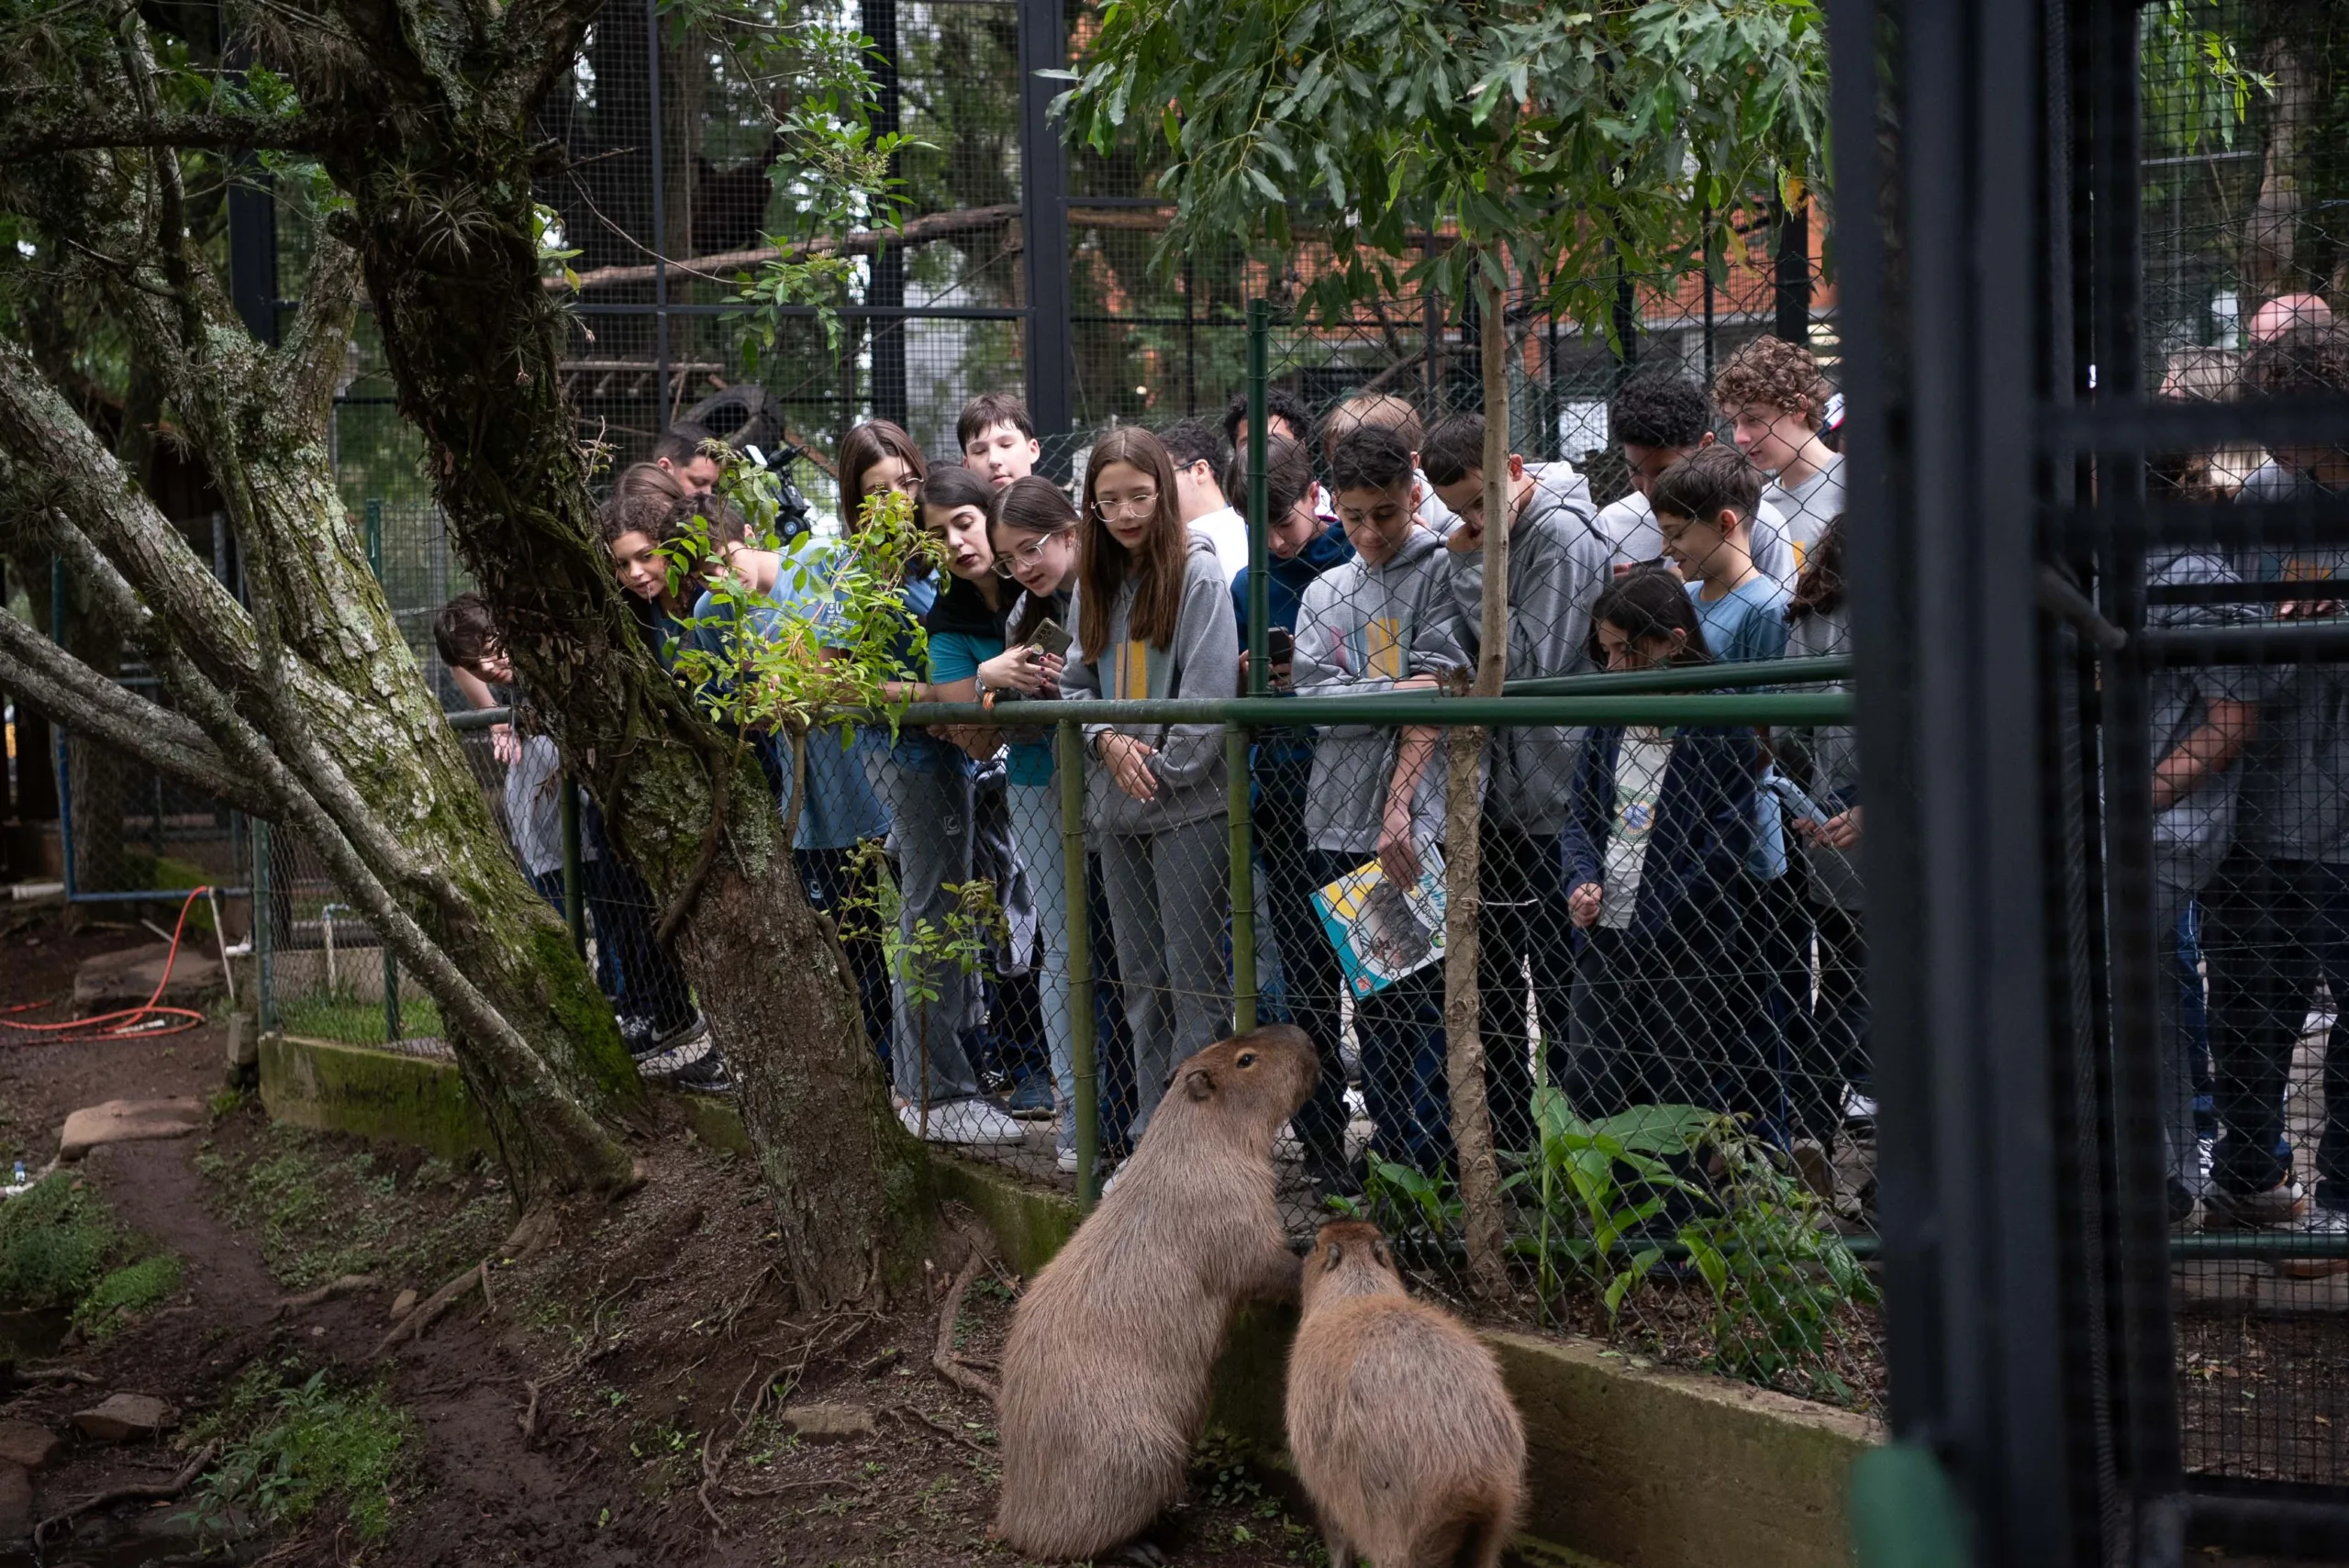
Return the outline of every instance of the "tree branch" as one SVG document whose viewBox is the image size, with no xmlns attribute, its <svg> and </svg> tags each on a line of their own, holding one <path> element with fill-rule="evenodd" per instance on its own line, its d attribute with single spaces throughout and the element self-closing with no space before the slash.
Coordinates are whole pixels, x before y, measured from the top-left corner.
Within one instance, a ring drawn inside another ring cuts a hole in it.
<svg viewBox="0 0 2349 1568">
<path fill-rule="evenodd" d="M 204 732 L 185 717 L 136 695 L 82 662 L 15 616 L 0 610 L 0 684 L 48 715 L 58 725 L 126 752 L 180 783 L 250 814 L 265 817 L 274 811 L 272 803 L 247 774 L 232 767 Z"/>
<path fill-rule="evenodd" d="M 298 310 L 280 349 L 274 354 L 279 406 L 306 440 L 322 438 L 347 358 L 351 331 L 363 286 L 355 252 L 322 227 L 312 250 L 307 279 Z"/>
<path fill-rule="evenodd" d="M 196 150 L 262 150 L 317 154 L 349 139 L 342 125 L 331 118 L 307 111 L 282 117 L 206 112 L 190 114 L 89 113 L 80 107 L 70 117 L 54 120 L 0 118 L 0 166 L 65 153 L 118 148 L 174 148 Z"/>
</svg>

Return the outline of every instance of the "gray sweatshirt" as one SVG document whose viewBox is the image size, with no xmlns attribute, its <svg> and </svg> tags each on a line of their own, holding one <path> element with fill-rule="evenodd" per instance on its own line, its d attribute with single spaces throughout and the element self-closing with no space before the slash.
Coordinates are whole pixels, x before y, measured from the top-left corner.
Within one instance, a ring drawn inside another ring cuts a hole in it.
<svg viewBox="0 0 2349 1568">
<path fill-rule="evenodd" d="M 1224 699 L 1235 695 L 1238 684 L 1238 636 L 1230 592 L 1214 546 L 1205 535 L 1190 534 L 1177 625 L 1171 647 L 1157 647 L 1133 639 L 1129 629 L 1136 586 L 1130 580 L 1121 587 L 1110 616 L 1108 642 L 1097 661 L 1074 645 L 1060 685 L 1069 700 L 1166 698 Z M 1085 733 L 1090 755 L 1103 735 L 1112 732 L 1141 738 L 1157 751 L 1149 765 L 1159 784 L 1152 801 L 1137 801 L 1118 786 L 1109 769 L 1097 761 L 1087 771 L 1087 822 L 1095 832 L 1135 835 L 1220 816 L 1227 808 L 1222 729 L 1215 725 L 1087 724 Z M 1069 610 L 1072 624 L 1082 626 L 1080 595 L 1073 592 Z"/>
<path fill-rule="evenodd" d="M 1859 804 L 1860 760 L 1855 729 L 1843 724 L 1796 728 L 1783 732 L 1782 744 L 1804 754 L 1808 763 L 1807 793 L 1830 813 Z M 1856 912 L 1864 906 L 1857 848 L 1852 851 L 1803 844 L 1809 898 Z M 1849 600 L 1835 609 L 1796 617 L 1788 623 L 1786 654 L 1789 659 L 1848 654 L 1853 651 Z M 1849 689 L 1849 682 L 1837 681 L 1805 684 L 1788 690 L 1835 692 Z M 1801 843 L 1789 829 L 1788 843 Z"/>
<path fill-rule="evenodd" d="M 1509 534 L 1508 679 L 1561 676 L 1589 671 L 1590 613 L 1598 596 L 1612 580 L 1612 546 L 1595 525 L 1586 489 L 1561 491 L 1539 483 Z M 1568 727 L 1497 727 L 1488 744 L 1486 810 L 1496 824 L 1536 836 L 1555 835 L 1564 828 L 1577 756 L 1579 731 Z M 1462 640 L 1473 662 L 1480 651 L 1484 555 L 1482 548 L 1449 555 L 1452 591 L 1462 619 Z"/>
<path fill-rule="evenodd" d="M 2239 759 L 2156 815 L 2154 825 L 2154 864 L 2158 878 L 2188 897 L 2202 889 L 2225 858 L 2234 838 L 2243 759 Z M 2157 763 L 2209 720 L 2211 703 L 2256 701 L 2268 687 L 2289 693 L 2291 673 L 2244 666 L 2159 669 L 2148 678 L 2152 762 Z M 2148 586 L 2232 583 L 2236 576 L 2215 553 L 2181 551 L 2151 556 L 2145 575 Z M 2148 623 L 2160 628 L 2213 627 L 2237 623 L 2245 618 L 2240 607 L 2219 606 L 2153 606 Z M 2293 732 L 2288 724 L 2275 739 L 2290 740 Z M 2256 753 L 2261 740 L 2257 733 L 2247 751 Z M 2343 760 L 2337 751 L 2331 761 L 2336 768 Z M 2333 793 L 2328 779 L 2321 793 Z"/>
<path fill-rule="evenodd" d="M 1390 693 L 1403 679 L 1456 669 L 1468 663 L 1450 589 L 1443 546 L 1434 534 L 1415 527 L 1390 562 L 1373 567 L 1357 557 L 1332 568 L 1306 585 L 1296 623 L 1293 683 L 1299 699 Z M 1400 734 L 1394 728 L 1349 724 L 1326 726 L 1317 735 L 1306 807 L 1306 830 L 1314 848 L 1370 855 L 1377 847 Z M 1441 834 L 1443 769 L 1440 750 L 1421 777 L 1413 806 L 1415 833 L 1423 838 Z"/>
</svg>

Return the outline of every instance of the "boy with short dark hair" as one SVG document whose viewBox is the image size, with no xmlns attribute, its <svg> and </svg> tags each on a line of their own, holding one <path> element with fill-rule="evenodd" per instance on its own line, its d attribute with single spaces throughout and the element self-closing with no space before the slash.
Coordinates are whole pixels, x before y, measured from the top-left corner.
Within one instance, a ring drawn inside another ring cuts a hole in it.
<svg viewBox="0 0 2349 1568">
<path fill-rule="evenodd" d="M 591 798 L 580 804 L 584 894 L 596 937 L 597 984 L 613 999 L 622 1036 L 642 1077 L 709 1092 L 728 1092 L 734 1086 L 683 976 L 652 940 L 651 890 L 605 845 L 601 817 Z M 559 911 L 562 906 L 561 791 L 569 787 L 553 740 L 518 726 L 493 731 L 493 750 L 507 768 L 505 804 L 509 835 L 531 884 Z M 442 606 L 432 626 L 436 648 L 475 707 L 501 706 L 492 687 L 507 687 L 526 712 L 494 615 L 481 595 L 468 592 Z"/>
<path fill-rule="evenodd" d="M 1286 389 L 1273 384 L 1266 389 L 1267 442 L 1281 439 L 1300 444 L 1307 442 L 1313 430 L 1313 418 L 1300 399 Z M 1228 404 L 1221 424 L 1226 441 L 1237 451 L 1244 452 L 1248 446 L 1246 428 L 1249 403 L 1246 390 L 1235 394 Z"/>
<path fill-rule="evenodd" d="M 1441 541 L 1416 521 L 1421 495 L 1409 449 L 1389 429 L 1368 424 L 1341 438 L 1333 454 L 1332 477 L 1339 519 L 1357 557 L 1325 573 L 1304 589 L 1295 633 L 1294 679 L 1300 698 L 1434 690 L 1446 674 L 1466 664 Z M 1393 731 L 1364 724 L 1323 727 L 1316 741 L 1305 815 L 1316 886 L 1338 881 L 1375 854 L 1389 880 L 1408 885 L 1421 873 L 1419 845 L 1442 839 L 1443 769 L 1433 766 L 1437 731 L 1430 726 Z M 1356 1000 L 1365 1091 L 1382 1153 L 1431 1173 L 1451 1158 L 1442 1072 L 1442 1022 L 1434 1000 L 1441 979 L 1422 969 Z M 1334 961 L 1314 983 L 1333 984 Z"/>
<path fill-rule="evenodd" d="M 1347 436 L 1360 429 L 1377 428 L 1389 432 L 1409 450 L 1416 472 L 1425 432 L 1419 411 L 1406 398 L 1388 393 L 1359 393 L 1332 406 L 1323 419 L 1320 439 L 1325 460 L 1334 465 L 1336 451 Z M 1418 514 L 1419 523 L 1442 539 L 1451 532 L 1457 519 L 1422 474 L 1419 475 L 1421 499 Z"/>
<path fill-rule="evenodd" d="M 1479 970 L 1491 1110 L 1497 1147 L 1513 1151 L 1534 1147 L 1525 965 L 1531 963 L 1534 1000 L 1553 1084 L 1563 1082 L 1575 960 L 1555 922 L 1567 899 L 1560 848 L 1577 759 L 1577 734 L 1571 728 L 1507 726 L 1491 730 L 1480 841 L 1483 889 Z M 1594 522 L 1586 484 L 1565 464 L 1533 467 L 1512 452 L 1507 469 L 1508 678 L 1564 676 L 1590 669 L 1591 608 L 1612 579 L 1611 548 Z M 1485 535 L 1484 417 L 1470 413 L 1445 419 L 1429 433 L 1420 459 L 1427 476 L 1459 521 L 1446 541 L 1450 578 L 1464 641 L 1473 660 L 1480 654 Z"/>
<path fill-rule="evenodd" d="M 1234 579 L 1248 562 L 1248 542 L 1244 517 L 1229 504 L 1219 480 L 1228 456 L 1218 429 L 1205 420 L 1194 417 L 1177 421 L 1158 433 L 1174 463 L 1179 508 L 1185 523 L 1193 532 L 1205 535 L 1215 547 L 1228 583 Z"/>
<path fill-rule="evenodd" d="M 697 422 L 681 421 L 664 430 L 655 444 L 651 460 L 654 466 L 674 476 L 689 491 L 702 493 L 714 491 L 721 475 L 718 460 L 702 449 L 716 439 L 712 431 Z"/>
<path fill-rule="evenodd" d="M 1821 435 L 1832 390 L 1808 348 L 1766 335 L 1753 339 L 1734 352 L 1716 374 L 1711 394 L 1723 417 L 1731 422 L 1734 444 L 1770 477 L 1761 495 L 1785 517 L 1797 572 L 1845 504 L 1841 455 L 1830 448 Z"/>
<path fill-rule="evenodd" d="M 1661 563 L 1667 557 L 1649 498 L 1658 478 L 1677 462 L 1717 444 L 1705 391 L 1692 380 L 1675 373 L 1653 373 L 1633 377 L 1609 404 L 1609 435 L 1620 446 L 1631 476 L 1631 492 L 1600 511 L 1596 521 L 1616 550 L 1614 571 L 1619 577 L 1636 565 Z M 1798 573 L 1784 521 L 1775 506 L 1756 506 L 1748 543 L 1753 565 L 1790 594 Z"/>
<path fill-rule="evenodd" d="M 1032 473 L 1041 454 L 1041 444 L 1023 402 L 1010 394 L 991 392 L 979 395 L 965 404 L 957 422 L 957 439 L 966 466 L 988 480 L 998 492 Z"/>
</svg>

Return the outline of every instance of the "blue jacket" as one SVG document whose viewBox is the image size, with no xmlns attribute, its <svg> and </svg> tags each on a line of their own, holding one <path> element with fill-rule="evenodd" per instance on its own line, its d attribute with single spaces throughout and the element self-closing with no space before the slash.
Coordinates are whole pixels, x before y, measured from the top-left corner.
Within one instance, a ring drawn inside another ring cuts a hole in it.
<svg viewBox="0 0 2349 1568">
<path fill-rule="evenodd" d="M 1355 553 L 1340 523 L 1332 517 L 1324 531 L 1311 539 L 1297 556 L 1285 560 L 1268 555 L 1267 606 L 1272 626 L 1294 632 L 1305 587 L 1326 572 L 1353 558 Z M 1300 774 L 1310 766 L 1312 752 L 1309 733 L 1301 728 L 1288 731 L 1263 730 L 1253 751 L 1253 770 L 1260 773 L 1288 767 Z M 1243 651 L 1249 647 L 1250 568 L 1243 564 L 1231 584 L 1240 642 Z"/>
<path fill-rule="evenodd" d="M 1644 857 L 1630 930 L 1640 935 L 1696 934 L 1698 928 L 1715 929 L 1724 937 L 1735 915 L 1743 868 L 1753 835 L 1757 746 L 1751 729 L 1716 727 L 1681 727 L 1664 775 L 1656 818 Z M 1605 848 L 1615 816 L 1616 763 L 1624 729 L 1612 726 L 1591 728 L 1583 746 L 1559 847 L 1567 888 L 1604 881 Z"/>
</svg>

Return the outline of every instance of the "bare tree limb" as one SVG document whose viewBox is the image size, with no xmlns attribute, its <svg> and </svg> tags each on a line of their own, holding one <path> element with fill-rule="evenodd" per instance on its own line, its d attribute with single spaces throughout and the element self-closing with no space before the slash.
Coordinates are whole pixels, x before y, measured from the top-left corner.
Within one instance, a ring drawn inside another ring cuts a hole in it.
<svg viewBox="0 0 2349 1568">
<path fill-rule="evenodd" d="M 0 684 L 48 715 L 56 723 L 136 757 L 174 780 L 250 814 L 265 817 L 274 809 L 266 795 L 228 761 L 199 728 L 184 717 L 132 693 L 76 659 L 19 618 L 0 610 Z"/>
<path fill-rule="evenodd" d="M 264 150 L 307 153 L 323 152 L 348 136 L 345 128 L 331 118 L 309 111 L 279 117 L 208 112 L 162 115 L 126 110 L 116 114 L 92 114 L 81 109 L 69 117 L 0 120 L 0 166 L 65 153 L 119 148 L 176 148 L 196 150 Z"/>
<path fill-rule="evenodd" d="M 298 310 L 273 358 L 279 380 L 278 405 L 306 439 L 322 438 L 347 359 L 351 329 L 363 288 L 355 252 L 323 227 L 318 231 L 308 263 L 308 274 Z"/>
</svg>

